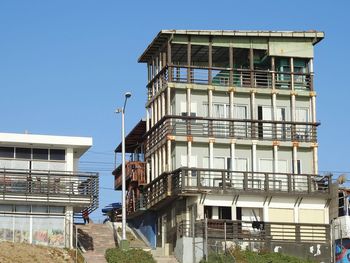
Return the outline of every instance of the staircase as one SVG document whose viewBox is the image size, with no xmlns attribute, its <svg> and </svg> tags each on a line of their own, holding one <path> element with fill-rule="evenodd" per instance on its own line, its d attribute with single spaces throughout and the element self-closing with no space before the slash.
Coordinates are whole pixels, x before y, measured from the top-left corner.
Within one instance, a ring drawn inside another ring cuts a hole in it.
<svg viewBox="0 0 350 263">
<path fill-rule="evenodd" d="M 164 256 L 164 252 L 162 248 L 156 248 L 156 250 L 151 250 L 151 252 L 153 256 L 157 263 L 178 263 L 178 262 L 174 255 Z"/>
<path fill-rule="evenodd" d="M 83 254 L 85 259 L 87 263 L 106 263 L 104 255 L 107 248 L 112 248 L 116 246 L 113 231 L 108 225 L 104 224 L 95 224 L 90 222 L 90 224 L 84 225 L 76 225 L 78 233 L 78 239 L 81 245 L 86 252 Z"/>
</svg>

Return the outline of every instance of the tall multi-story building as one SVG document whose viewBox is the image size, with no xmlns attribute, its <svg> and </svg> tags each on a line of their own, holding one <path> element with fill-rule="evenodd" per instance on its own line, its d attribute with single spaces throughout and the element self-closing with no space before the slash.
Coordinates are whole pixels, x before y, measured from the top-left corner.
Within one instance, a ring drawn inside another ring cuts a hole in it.
<svg viewBox="0 0 350 263">
<path fill-rule="evenodd" d="M 294 234 L 288 238 L 293 242 L 319 240 L 306 237 L 300 229 L 307 226 L 324 227 L 323 237 L 319 239 L 324 241 L 328 234 L 330 190 L 327 177 L 318 176 L 318 153 L 316 107 L 316 94 L 314 84 L 314 46 L 325 37 L 323 32 L 311 31 L 296 32 L 270 31 L 161 30 L 140 57 L 138 62 L 147 64 L 148 76 L 146 107 L 146 120 L 139 123 L 126 137 L 126 151 L 143 159 L 136 159 L 138 166 L 131 164 L 127 174 L 129 219 L 147 238 L 152 246 L 169 247 L 180 247 L 179 224 L 183 227 L 205 219 L 211 222 L 245 222 L 238 225 L 243 234 L 258 229 L 270 229 L 267 236 L 279 241 L 271 229 L 277 229 L 273 222 L 289 224 Z M 116 190 L 121 185 L 120 168 L 115 170 Z M 254 227 L 248 222 L 263 222 Z M 315 247 L 315 255 L 324 248 Z M 135 177 L 136 170 L 143 176 Z M 311 231 L 311 236 L 318 235 Z M 120 144 L 116 151 L 120 152 Z"/>
<path fill-rule="evenodd" d="M 98 174 L 94 173 L 78 172 L 79 158 L 92 146 L 92 138 L 86 137 L 73 137 L 26 134 L 0 133 L 0 241 L 21 242 L 34 244 L 73 248 L 73 228 L 74 214 L 78 213 L 87 208 L 90 212 L 98 207 Z"/>
</svg>

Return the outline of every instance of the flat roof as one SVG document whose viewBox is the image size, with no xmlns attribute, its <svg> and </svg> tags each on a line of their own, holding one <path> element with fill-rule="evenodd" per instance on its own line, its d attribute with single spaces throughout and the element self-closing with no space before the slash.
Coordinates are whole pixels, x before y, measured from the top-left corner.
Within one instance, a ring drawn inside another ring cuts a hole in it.
<svg viewBox="0 0 350 263">
<path fill-rule="evenodd" d="M 0 133 L 0 146 L 12 146 L 35 147 L 50 147 L 69 148 L 73 148 L 79 156 L 86 152 L 92 145 L 93 141 L 92 137 L 87 137 L 65 136 L 48 135 L 32 134 L 7 133 L 6 133 Z"/>
<path fill-rule="evenodd" d="M 323 39 L 325 35 L 322 31 L 311 30 L 305 31 L 276 31 L 254 30 L 161 30 L 157 35 L 139 58 L 138 62 L 144 63 L 147 62 L 154 52 L 159 50 L 168 39 L 173 35 L 184 35 L 207 36 L 216 36 L 251 37 L 275 37 L 298 38 L 310 38 L 314 39 L 313 42 L 314 45 Z"/>
</svg>

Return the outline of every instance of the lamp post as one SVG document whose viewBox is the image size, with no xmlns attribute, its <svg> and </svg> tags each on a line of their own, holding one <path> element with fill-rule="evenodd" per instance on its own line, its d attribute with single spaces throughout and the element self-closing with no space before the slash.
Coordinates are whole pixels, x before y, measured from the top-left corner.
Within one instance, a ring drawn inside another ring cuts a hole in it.
<svg viewBox="0 0 350 263">
<path fill-rule="evenodd" d="M 122 115 L 122 167 L 122 237 L 121 248 L 123 249 L 127 249 L 128 245 L 126 237 L 126 184 L 125 163 L 125 111 L 128 98 L 132 97 L 130 92 L 126 92 L 125 95 L 125 99 L 123 108 L 120 108 L 116 110 L 117 113 L 121 113 Z"/>
</svg>

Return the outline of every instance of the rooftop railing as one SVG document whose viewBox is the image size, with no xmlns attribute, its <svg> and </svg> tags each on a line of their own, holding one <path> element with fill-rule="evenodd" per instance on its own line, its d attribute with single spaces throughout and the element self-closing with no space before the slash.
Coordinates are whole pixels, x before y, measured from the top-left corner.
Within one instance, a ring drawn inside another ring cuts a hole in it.
<svg viewBox="0 0 350 263">
<path fill-rule="evenodd" d="M 164 67 L 147 85 L 149 93 L 148 95 L 149 99 L 159 90 L 165 86 L 169 82 L 184 83 L 201 84 L 219 86 L 230 86 L 246 88 L 263 88 L 293 90 L 313 90 L 313 82 L 311 73 L 276 71 L 268 69 L 264 70 L 258 69 L 253 70 L 242 68 L 202 67 L 197 66 L 173 65 Z"/>
<path fill-rule="evenodd" d="M 59 202 L 81 203 L 86 207 L 93 206 L 91 210 L 98 207 L 99 183 L 98 173 L 54 171 L 41 171 L 12 169 L 0 169 L 0 199 L 5 200 L 20 200 L 38 202 L 46 201 Z"/>
</svg>

